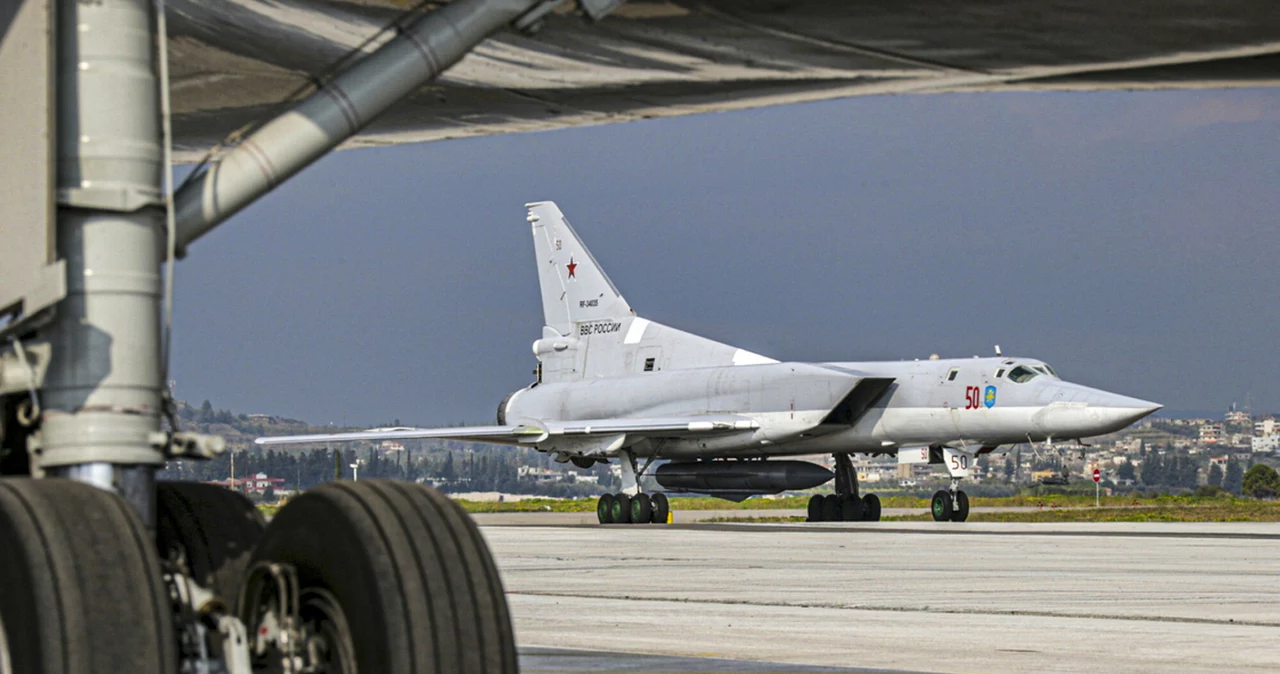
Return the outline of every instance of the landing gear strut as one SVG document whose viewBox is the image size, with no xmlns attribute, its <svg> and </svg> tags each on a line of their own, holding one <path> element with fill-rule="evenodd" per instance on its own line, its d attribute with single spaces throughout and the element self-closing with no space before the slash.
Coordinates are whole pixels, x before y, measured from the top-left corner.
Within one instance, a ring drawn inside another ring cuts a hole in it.
<svg viewBox="0 0 1280 674">
<path fill-rule="evenodd" d="M 878 497 L 872 493 L 860 497 L 857 475 L 848 454 L 833 454 L 836 463 L 835 494 L 815 495 L 810 499 L 808 507 L 808 521 L 813 522 L 836 521 L 880 521 L 881 505 Z"/>
<path fill-rule="evenodd" d="M 969 513 L 969 500 L 967 494 L 963 491 L 958 489 L 959 480 L 952 478 L 950 489 L 937 491 L 934 495 L 931 504 L 931 513 L 935 521 L 950 521 L 961 522 L 966 521 Z"/>
</svg>

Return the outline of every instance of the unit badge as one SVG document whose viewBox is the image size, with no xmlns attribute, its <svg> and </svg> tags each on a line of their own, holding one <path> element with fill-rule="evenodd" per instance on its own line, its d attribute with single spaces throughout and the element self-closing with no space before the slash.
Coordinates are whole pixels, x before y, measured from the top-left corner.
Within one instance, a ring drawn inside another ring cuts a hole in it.
<svg viewBox="0 0 1280 674">
<path fill-rule="evenodd" d="M 995 386 L 987 386 L 984 395 L 984 403 L 987 408 L 993 408 L 996 403 L 997 390 Z"/>
</svg>

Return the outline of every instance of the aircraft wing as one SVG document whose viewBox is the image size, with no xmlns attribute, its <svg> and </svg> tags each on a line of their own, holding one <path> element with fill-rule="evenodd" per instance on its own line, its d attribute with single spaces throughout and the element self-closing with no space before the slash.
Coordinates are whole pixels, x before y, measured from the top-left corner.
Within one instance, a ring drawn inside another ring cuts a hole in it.
<svg viewBox="0 0 1280 674">
<path fill-rule="evenodd" d="M 598 24 L 586 23 L 568 2 L 547 17 L 544 28 L 533 37 L 508 31 L 493 36 L 446 73 L 382 115 L 347 147 L 402 143 L 599 124 L 873 94 L 948 92 L 1268 86 L 1280 85 L 1280 16 L 1271 0 L 1225 0 L 1173 3 L 1162 0 L 1050 0 L 817 2 L 802 0 L 627 0 Z M 323 2 L 311 0 L 168 0 L 169 45 L 176 138 L 182 160 L 194 160 L 230 132 L 261 117 L 291 91 L 349 53 L 370 50 L 367 41 L 405 9 L 402 0 Z"/>
<path fill-rule="evenodd" d="M 421 439 L 446 439 L 514 445 L 533 445 L 557 438 L 578 439 L 605 438 L 622 434 L 661 437 L 684 436 L 694 434 L 713 434 L 751 430 L 760 427 L 757 421 L 742 416 L 732 415 L 695 415 L 686 417 L 635 419 L 605 419 L 545 422 L 533 420 L 517 425 L 455 427 L 449 428 L 404 428 L 343 433 L 261 437 L 254 440 L 258 445 L 287 445 L 340 442 Z"/>
</svg>

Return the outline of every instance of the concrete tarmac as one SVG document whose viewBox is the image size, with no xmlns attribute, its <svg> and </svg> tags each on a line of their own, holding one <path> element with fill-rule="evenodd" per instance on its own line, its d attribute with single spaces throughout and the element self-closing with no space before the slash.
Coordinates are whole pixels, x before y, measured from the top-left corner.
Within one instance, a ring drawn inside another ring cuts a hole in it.
<svg viewBox="0 0 1280 674">
<path fill-rule="evenodd" d="M 1280 671 L 1280 524 L 1068 524 L 934 523 L 599 525 L 545 525 L 548 514 L 531 514 L 525 526 L 488 525 L 481 527 L 501 568 L 526 671 L 799 672 L 822 666 L 840 671 L 1027 672 Z"/>
</svg>

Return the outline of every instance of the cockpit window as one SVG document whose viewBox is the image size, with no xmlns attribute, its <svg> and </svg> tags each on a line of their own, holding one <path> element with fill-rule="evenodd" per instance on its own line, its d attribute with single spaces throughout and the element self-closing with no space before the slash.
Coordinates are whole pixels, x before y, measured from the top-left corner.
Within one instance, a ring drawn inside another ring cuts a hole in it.
<svg viewBox="0 0 1280 674">
<path fill-rule="evenodd" d="M 1060 376 L 1052 367 L 1047 364 L 1043 364 L 1045 368 L 1049 374 L 1055 377 L 1060 378 Z"/>
<path fill-rule="evenodd" d="M 1004 375 L 1005 371 L 1006 370 L 1002 368 L 997 370 L 995 374 L 995 378 L 1000 378 Z"/>
<path fill-rule="evenodd" d="M 1016 383 L 1024 383 L 1036 377 L 1039 373 L 1035 370 L 1024 365 L 1018 365 L 1009 372 L 1008 379 Z"/>
</svg>

